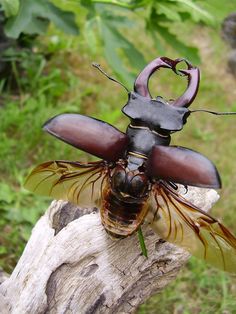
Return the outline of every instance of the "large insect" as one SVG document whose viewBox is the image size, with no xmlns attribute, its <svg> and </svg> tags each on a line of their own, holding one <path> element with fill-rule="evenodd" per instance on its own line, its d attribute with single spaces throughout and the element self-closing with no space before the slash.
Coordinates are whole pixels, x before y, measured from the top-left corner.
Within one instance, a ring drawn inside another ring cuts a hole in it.
<svg viewBox="0 0 236 314">
<path fill-rule="evenodd" d="M 102 222 L 107 233 L 116 238 L 123 238 L 129 236 L 138 230 L 143 222 L 149 210 L 155 211 L 152 226 L 161 238 L 184 248 L 194 255 L 205 260 L 214 266 L 229 272 L 236 273 L 236 239 L 224 225 L 183 198 L 178 192 L 176 183 L 188 186 L 211 188 L 221 188 L 221 183 L 217 169 L 211 161 L 199 153 L 184 147 L 170 146 L 171 134 L 182 129 L 192 111 L 187 108 L 193 101 L 197 93 L 199 84 L 199 69 L 193 66 L 185 59 L 172 60 L 166 57 L 159 57 L 149 63 L 137 77 L 134 84 L 134 91 L 128 93 L 128 102 L 122 109 L 123 113 L 131 119 L 125 134 L 109 124 L 99 120 L 78 114 L 61 114 L 54 117 L 45 123 L 43 129 L 54 136 L 71 145 L 102 159 L 101 161 L 85 163 L 60 160 L 45 162 L 34 169 L 26 180 L 25 187 L 31 191 L 58 199 L 63 199 L 82 206 L 99 206 Z M 151 75 L 161 67 L 171 69 L 177 74 L 188 77 L 188 85 L 183 95 L 175 100 L 168 102 L 161 97 L 152 98 L 148 88 L 148 82 Z M 186 68 L 177 71 L 177 65 L 181 62 L 186 62 Z"/>
</svg>

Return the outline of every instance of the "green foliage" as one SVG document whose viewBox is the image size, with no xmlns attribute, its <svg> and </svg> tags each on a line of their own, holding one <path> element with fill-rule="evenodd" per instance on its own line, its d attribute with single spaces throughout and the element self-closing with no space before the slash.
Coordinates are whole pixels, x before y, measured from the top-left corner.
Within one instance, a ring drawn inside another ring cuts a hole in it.
<svg viewBox="0 0 236 314">
<path fill-rule="evenodd" d="M 193 21 L 198 22 L 203 22 L 207 24 L 214 24 L 214 20 L 213 16 L 196 4 L 195 1 L 189 0 L 172 0 L 168 1 L 163 1 L 164 2 L 164 6 L 169 7 L 169 9 L 166 13 L 168 14 L 164 13 L 167 17 L 170 16 L 170 11 L 172 12 L 174 11 L 178 16 L 179 21 L 183 20 L 184 19 L 184 15 L 189 14 L 189 15 Z M 157 8 L 157 10 L 159 6 L 162 2 L 162 1 L 156 1 Z M 174 20 L 173 17 L 172 20 Z"/>
<path fill-rule="evenodd" d="M 129 67 L 140 70 L 145 63 L 144 54 L 140 48 L 146 41 L 145 35 L 140 36 L 140 26 L 144 29 L 147 35 L 153 39 L 153 43 L 158 48 L 159 54 L 163 54 L 167 46 L 170 46 L 182 56 L 191 59 L 194 64 L 199 63 L 200 60 L 197 48 L 192 47 L 184 43 L 184 40 L 179 39 L 177 33 L 170 28 L 173 23 L 180 23 L 188 21 L 192 23 L 204 23 L 210 25 L 214 25 L 214 20 L 210 13 L 199 6 L 192 0 L 166 0 L 156 1 L 152 0 L 136 1 L 118 1 L 106 0 L 102 1 L 94 0 L 89 1 L 80 1 L 80 2 L 88 11 L 85 24 L 86 37 L 93 52 L 98 40 L 102 43 L 107 61 L 119 77 L 128 84 L 132 82 L 134 78 Z M 137 40 L 129 40 L 127 35 L 132 34 Z M 146 23 L 141 26 L 139 22 L 140 18 Z M 131 14 L 126 15 L 129 10 Z M 122 60 L 125 56 L 125 62 Z M 78 3 L 79 1 L 73 1 Z"/>
<path fill-rule="evenodd" d="M 136 49 L 134 45 L 121 34 L 113 24 L 121 22 L 122 25 L 122 18 L 120 21 L 117 17 L 113 20 L 111 16 L 107 16 L 107 18 L 102 19 L 100 24 L 101 28 L 102 37 L 104 42 L 104 54 L 108 63 L 110 64 L 115 71 L 117 75 L 127 82 L 132 82 L 134 79 L 134 75 L 131 75 L 130 73 L 123 64 L 122 59 L 120 55 L 120 51 L 122 51 L 125 57 L 131 66 L 135 68 L 144 67 L 146 63 L 144 58 L 142 54 Z"/>
<path fill-rule="evenodd" d="M 47 207 L 49 200 L 37 198 L 23 188 L 23 183 L 30 167 L 34 164 L 41 162 L 45 159 L 52 159 L 53 152 L 58 152 L 58 157 L 64 160 L 64 154 L 75 154 L 68 146 L 62 151 L 58 142 L 51 141 L 50 137 L 43 138 L 41 127 L 48 118 L 61 112 L 68 111 L 78 111 L 80 107 L 80 98 L 71 99 L 65 103 L 61 97 L 67 92 L 69 93 L 78 87 L 78 78 L 76 79 L 70 71 L 64 71 L 53 63 L 50 67 L 43 56 L 39 54 L 32 54 L 26 51 L 21 51 L 18 55 L 9 55 L 9 59 L 13 63 L 21 62 L 21 73 L 16 67 L 14 74 L 18 77 L 17 82 L 20 95 L 2 94 L 0 106 L 0 158 L 1 162 L 0 169 L 1 174 L 0 191 L 0 266 L 9 272 L 14 268 L 16 261 L 16 256 L 20 256 L 31 231 L 33 225 L 39 217 L 43 209 Z M 75 160 L 75 155 L 70 158 Z"/>
<path fill-rule="evenodd" d="M 30 208 L 28 203 L 32 202 L 32 196 L 27 192 L 22 189 L 21 190 L 8 187 L 10 186 L 4 182 L 0 182 L 0 228 L 2 231 L 0 235 L 0 267 L 5 269 L 6 271 L 10 272 L 15 265 L 15 258 L 20 255 L 30 235 L 32 225 L 39 217 L 40 211 L 40 207 L 38 206 L 42 201 L 35 203 L 36 208 Z"/>
<path fill-rule="evenodd" d="M 40 0 L 36 1 L 28 0 L 20 0 L 20 6 L 18 13 L 5 5 L 10 2 L 5 0 L 4 3 L 5 14 L 9 17 L 5 26 L 5 31 L 8 37 L 18 38 L 22 33 L 31 34 L 44 34 L 48 28 L 50 21 L 63 31 L 77 36 L 79 27 L 92 54 L 96 54 L 98 47 L 102 47 L 107 61 L 121 80 L 130 85 L 134 78 L 133 70 L 135 69 L 135 73 L 142 68 L 146 64 L 145 57 L 145 51 L 141 48 L 146 41 L 146 36 L 152 39 L 154 45 L 157 49 L 159 55 L 164 54 L 166 47 L 171 46 L 176 54 L 189 59 L 196 64 L 200 62 L 200 60 L 197 48 L 189 46 L 172 26 L 185 22 L 192 24 L 199 23 L 210 25 L 214 25 L 214 19 L 208 11 L 201 7 L 193 0 L 132 0 L 128 1 L 114 0 L 92 0 L 88 1 L 80 0 L 72 0 L 69 5 L 67 1 L 63 0 L 56 1 L 50 0 Z M 75 13 L 77 17 L 77 24 L 75 21 Z M 142 36 L 139 35 L 142 28 Z M 73 10 L 73 13 L 66 10 Z"/>
<path fill-rule="evenodd" d="M 13 16 L 17 15 L 17 14 L 19 10 L 20 3 L 19 0 L 0 0 L 0 7 L 1 5 L 4 12 L 7 18 Z"/>
<path fill-rule="evenodd" d="M 18 14 L 12 14 L 12 9 L 10 12 L 8 7 L 4 6 L 6 16 L 10 17 L 7 21 L 5 27 L 5 31 L 7 36 L 13 38 L 18 38 L 21 33 L 30 34 L 41 34 L 45 33 L 49 25 L 50 21 L 63 31 L 74 35 L 78 35 L 78 27 L 75 22 L 75 18 L 73 13 L 64 11 L 60 9 L 49 1 L 47 0 L 39 0 L 35 1 L 29 0 L 20 0 L 20 5 L 18 10 Z"/>
</svg>

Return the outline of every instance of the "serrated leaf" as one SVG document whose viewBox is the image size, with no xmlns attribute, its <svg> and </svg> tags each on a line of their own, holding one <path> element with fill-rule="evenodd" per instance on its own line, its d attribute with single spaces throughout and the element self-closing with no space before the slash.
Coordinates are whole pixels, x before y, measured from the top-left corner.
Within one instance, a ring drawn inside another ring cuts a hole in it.
<svg viewBox="0 0 236 314">
<path fill-rule="evenodd" d="M 105 58 L 107 62 L 108 62 L 120 79 L 124 80 L 125 83 L 130 85 L 133 80 L 134 80 L 134 76 L 123 66 L 123 63 L 117 51 L 117 44 L 113 35 L 109 28 L 107 27 L 105 23 L 102 23 L 101 28 L 104 44 L 104 48 Z"/>
<path fill-rule="evenodd" d="M 212 25 L 215 23 L 214 20 L 213 16 L 210 13 L 203 9 L 191 0 L 170 0 L 171 2 L 175 3 L 180 7 L 176 10 L 184 12 L 188 12 L 192 18 L 195 22 L 199 22 L 202 21 L 208 24 Z"/>
<path fill-rule="evenodd" d="M 143 68 L 146 66 L 146 62 L 143 56 L 137 48 L 119 32 L 115 29 L 111 27 L 110 28 L 115 39 L 117 44 L 119 43 L 118 47 L 122 48 L 123 51 L 128 60 L 130 65 L 133 67 L 138 69 Z"/>
<path fill-rule="evenodd" d="M 177 13 L 176 7 L 173 3 L 169 3 L 167 2 L 164 4 L 160 2 L 157 2 L 155 6 L 156 10 L 157 10 L 158 14 L 164 14 L 166 16 L 167 20 L 171 20 L 174 21 L 179 22 L 181 21 L 181 17 L 178 12 Z"/>
<path fill-rule="evenodd" d="M 98 12 L 100 17 L 108 23 L 114 27 L 118 28 L 121 27 L 133 27 L 135 24 L 136 23 L 129 18 L 127 16 L 114 14 L 114 11 L 116 10 L 108 11 L 104 11 L 104 7 L 103 5 L 98 7 L 97 12 Z"/>
<path fill-rule="evenodd" d="M 154 42 L 154 46 L 157 50 L 157 55 L 165 55 L 166 51 L 158 37 L 156 33 L 156 32 L 151 29 L 150 31 L 149 29 L 149 33 L 150 33 L 152 37 Z"/>
<path fill-rule="evenodd" d="M 170 32 L 170 31 L 167 27 L 156 24 L 156 29 L 158 36 L 162 37 L 165 42 L 169 45 L 172 46 L 173 49 L 178 51 L 181 55 L 181 57 L 187 58 L 187 59 L 191 60 L 191 62 L 195 64 L 199 64 L 200 62 L 200 57 L 197 48 L 188 46 L 186 45 L 178 39 L 176 35 Z"/>
<path fill-rule="evenodd" d="M 35 20 L 30 20 L 28 24 L 27 25 L 27 34 L 40 34 L 40 35 L 45 33 L 46 32 L 50 22 L 46 19 L 33 19 Z M 24 33 L 26 32 L 24 31 L 23 31 Z"/>
<path fill-rule="evenodd" d="M 51 21 L 59 28 L 66 33 L 74 35 L 78 35 L 78 27 L 75 21 L 75 17 L 74 13 L 66 11 L 64 11 L 60 9 L 53 4 L 49 2 L 48 1 L 47 8 L 47 12 L 45 12 L 45 17 L 49 19 Z"/>
<path fill-rule="evenodd" d="M 19 0 L 0 0 L 0 5 L 2 6 L 5 16 L 8 18 L 12 16 L 15 16 L 18 12 L 20 4 Z"/>
<path fill-rule="evenodd" d="M 75 22 L 75 15 L 71 12 L 66 12 L 58 8 L 47 0 L 39 0 L 35 1 L 29 0 L 22 0 L 20 3 L 20 7 L 18 15 L 13 17 L 9 18 L 5 26 L 5 31 L 8 37 L 18 38 L 21 33 L 25 33 L 30 34 L 34 33 L 37 34 L 41 34 L 46 31 L 48 20 L 51 20 L 57 27 L 62 29 L 63 31 L 74 35 L 78 34 L 78 28 Z"/>
<path fill-rule="evenodd" d="M 121 53 L 123 53 L 127 59 L 130 65 L 135 68 L 140 70 L 145 66 L 146 62 L 143 56 L 130 41 L 129 41 L 114 28 L 110 24 L 105 22 L 106 21 L 101 21 L 102 36 L 104 44 L 104 48 L 107 61 L 122 80 L 129 84 L 133 83 L 134 79 L 134 75 L 133 75 L 124 67 L 123 62 L 121 58 Z"/>
</svg>

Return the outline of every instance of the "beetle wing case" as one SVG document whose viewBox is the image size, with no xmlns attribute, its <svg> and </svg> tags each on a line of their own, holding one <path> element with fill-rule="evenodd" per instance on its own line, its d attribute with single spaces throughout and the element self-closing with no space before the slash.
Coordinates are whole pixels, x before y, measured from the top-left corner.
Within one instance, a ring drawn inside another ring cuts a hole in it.
<svg viewBox="0 0 236 314">
<path fill-rule="evenodd" d="M 221 182 L 219 174 L 216 168 L 212 162 L 207 158 L 201 154 L 192 150 L 183 147 L 171 146 L 162 146 L 158 145 L 153 148 L 147 163 L 147 170 L 152 176 L 166 181 L 170 181 L 186 185 L 209 188 L 221 188 Z"/>
<path fill-rule="evenodd" d="M 56 116 L 49 120 L 44 124 L 43 129 L 52 135 L 69 144 L 93 155 L 108 161 L 115 161 L 124 155 L 128 142 L 128 136 L 109 124 L 93 118 L 78 114 L 62 114 L 57 116 Z"/>
</svg>

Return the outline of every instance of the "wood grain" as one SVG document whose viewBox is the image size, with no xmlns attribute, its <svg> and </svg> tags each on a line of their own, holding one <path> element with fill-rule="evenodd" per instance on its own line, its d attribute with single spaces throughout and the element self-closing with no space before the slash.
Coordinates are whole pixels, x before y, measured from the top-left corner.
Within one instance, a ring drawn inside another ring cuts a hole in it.
<svg viewBox="0 0 236 314">
<path fill-rule="evenodd" d="M 1 313 L 13 314 L 66 313 L 133 313 L 135 309 L 152 295 L 161 291 L 167 284 L 173 280 L 189 258 L 189 254 L 182 249 L 164 241 L 157 237 L 147 224 L 142 227 L 148 251 L 148 258 L 142 257 L 136 233 L 125 239 L 115 241 L 109 238 L 101 223 L 99 213 L 96 209 L 81 209 L 66 202 L 54 201 L 34 227 L 32 234 L 18 263 L 11 276 L 0 285 L 0 305 Z M 214 190 L 191 188 L 185 196 L 203 209 L 209 209 L 219 196 Z"/>
</svg>

